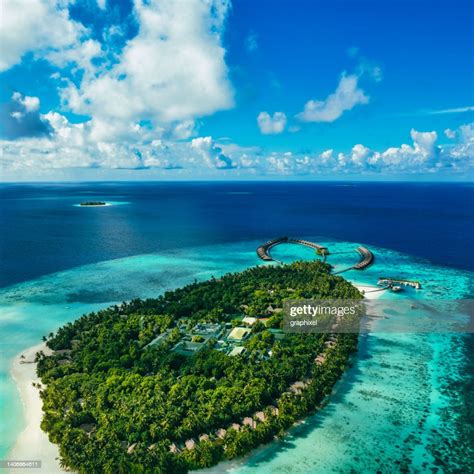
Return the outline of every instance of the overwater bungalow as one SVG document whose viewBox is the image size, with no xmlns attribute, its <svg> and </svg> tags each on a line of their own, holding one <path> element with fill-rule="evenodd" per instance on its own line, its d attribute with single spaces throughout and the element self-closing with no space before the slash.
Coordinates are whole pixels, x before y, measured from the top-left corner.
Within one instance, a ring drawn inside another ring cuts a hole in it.
<svg viewBox="0 0 474 474">
<path fill-rule="evenodd" d="M 372 264 L 374 260 L 374 256 L 372 252 L 366 248 L 361 246 L 360 246 L 356 248 L 356 252 L 358 252 L 361 258 L 361 260 L 351 268 L 358 270 L 362 270 Z"/>
</svg>

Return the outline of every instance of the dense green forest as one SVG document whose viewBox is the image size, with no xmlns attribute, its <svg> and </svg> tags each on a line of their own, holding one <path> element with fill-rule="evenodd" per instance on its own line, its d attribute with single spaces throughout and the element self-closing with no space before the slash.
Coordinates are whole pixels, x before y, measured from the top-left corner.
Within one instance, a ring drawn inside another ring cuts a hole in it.
<svg viewBox="0 0 474 474">
<path fill-rule="evenodd" d="M 47 337 L 47 344 L 54 352 L 49 357 L 39 352 L 37 371 L 44 385 L 41 392 L 44 413 L 42 427 L 59 447 L 63 466 L 82 473 L 181 472 L 213 465 L 222 460 L 242 455 L 251 449 L 280 435 L 296 421 L 319 408 L 344 370 L 357 345 L 357 334 L 285 334 L 280 329 L 282 321 L 281 309 L 285 299 L 328 297 L 358 299 L 362 297 L 358 290 L 342 278 L 330 274 L 328 265 L 318 261 L 279 266 L 261 266 L 167 292 L 155 299 L 136 300 L 83 316 Z M 226 335 L 235 326 L 244 326 L 242 316 L 258 317 L 250 327 L 250 334 L 238 343 L 240 355 L 228 355 L 233 346 L 226 341 Z M 324 364 L 314 361 L 322 353 Z M 206 331 L 216 333 L 206 337 Z"/>
</svg>

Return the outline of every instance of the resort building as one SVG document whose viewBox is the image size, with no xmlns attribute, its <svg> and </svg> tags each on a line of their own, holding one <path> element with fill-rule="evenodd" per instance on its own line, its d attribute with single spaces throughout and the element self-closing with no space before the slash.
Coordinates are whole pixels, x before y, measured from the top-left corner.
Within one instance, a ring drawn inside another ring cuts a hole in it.
<svg viewBox="0 0 474 474">
<path fill-rule="evenodd" d="M 270 406 L 266 409 L 274 416 L 278 416 L 279 414 L 279 410 L 278 408 L 273 406 Z"/>
<path fill-rule="evenodd" d="M 301 381 L 297 381 L 290 386 L 290 390 L 294 393 L 298 395 L 302 393 L 302 391 L 306 386 L 306 384 L 305 383 Z"/>
<path fill-rule="evenodd" d="M 250 326 L 251 326 L 257 322 L 259 320 L 257 319 L 258 318 L 252 317 L 247 316 L 242 319 L 242 323 L 247 324 Z"/>
<path fill-rule="evenodd" d="M 256 423 L 254 419 L 250 417 L 245 417 L 243 420 L 243 425 L 248 426 L 252 429 L 255 429 L 256 427 Z"/>
<path fill-rule="evenodd" d="M 229 334 L 226 338 L 230 341 L 241 341 L 245 339 L 249 335 L 251 331 L 249 328 L 243 327 L 235 327 Z"/>
<path fill-rule="evenodd" d="M 234 347 L 228 355 L 232 357 L 235 356 L 242 355 L 246 352 L 246 348 L 242 346 L 236 346 L 238 347 Z"/>
<path fill-rule="evenodd" d="M 315 359 L 316 366 L 317 365 L 322 365 L 325 361 L 326 359 L 324 355 L 318 355 Z"/>
<path fill-rule="evenodd" d="M 185 441 L 185 445 L 186 449 L 190 450 L 194 449 L 196 445 L 196 441 L 192 438 Z"/>
</svg>

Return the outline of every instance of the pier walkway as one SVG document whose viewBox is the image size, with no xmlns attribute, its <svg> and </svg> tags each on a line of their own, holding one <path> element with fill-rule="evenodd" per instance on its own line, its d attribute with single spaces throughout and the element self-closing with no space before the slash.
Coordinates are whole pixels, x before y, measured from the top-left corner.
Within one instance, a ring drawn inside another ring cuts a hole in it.
<svg viewBox="0 0 474 474">
<path fill-rule="evenodd" d="M 271 256 L 270 251 L 271 248 L 277 245 L 284 243 L 296 244 L 305 246 L 316 250 L 317 254 L 322 256 L 324 261 L 329 253 L 327 247 L 322 246 L 316 243 L 304 240 L 303 239 L 291 238 L 284 236 L 268 241 L 257 248 L 257 254 L 259 258 L 265 261 L 276 261 L 282 263 L 277 260 Z"/>
<path fill-rule="evenodd" d="M 314 249 L 321 255 L 328 255 L 329 253 L 327 247 L 322 246 L 316 243 L 308 241 L 301 239 L 292 238 L 288 238 L 287 240 L 289 244 L 290 243 L 299 244 Z"/>
<path fill-rule="evenodd" d="M 358 270 L 363 270 L 372 264 L 375 258 L 372 252 L 368 249 L 364 247 L 360 246 L 354 250 L 359 254 L 361 258 L 359 262 L 351 266 L 338 271 L 333 274 L 339 274 L 353 269 Z"/>
<path fill-rule="evenodd" d="M 265 261 L 275 261 L 279 263 L 283 263 L 273 258 L 270 252 L 271 248 L 283 243 L 287 243 L 301 245 L 314 249 L 318 255 L 322 256 L 323 261 L 326 261 L 326 257 L 330 254 L 328 248 L 316 243 L 301 239 L 291 238 L 287 236 L 283 236 L 275 239 L 270 240 L 258 247 L 256 251 L 259 258 Z M 372 252 L 365 247 L 359 246 L 354 250 L 359 254 L 360 258 L 359 262 L 342 270 L 333 273 L 338 274 L 352 269 L 359 270 L 363 270 L 372 264 L 374 260 L 374 256 Z"/>
<path fill-rule="evenodd" d="M 421 283 L 418 281 L 399 278 L 384 277 L 380 277 L 378 283 L 380 285 L 386 285 L 391 287 L 395 285 L 411 286 L 412 287 L 416 289 L 421 289 Z"/>
</svg>

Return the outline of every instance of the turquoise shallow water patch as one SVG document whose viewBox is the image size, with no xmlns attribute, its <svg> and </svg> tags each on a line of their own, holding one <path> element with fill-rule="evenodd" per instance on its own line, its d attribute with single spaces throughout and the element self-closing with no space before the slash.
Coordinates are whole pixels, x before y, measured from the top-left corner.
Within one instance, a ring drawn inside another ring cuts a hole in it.
<svg viewBox="0 0 474 474">
<path fill-rule="evenodd" d="M 230 462 L 208 471 L 217 473 L 226 471 L 240 474 L 374 472 L 414 471 L 419 472 L 467 472 L 472 466 L 472 442 L 466 429 L 472 421 L 468 419 L 471 409 L 462 393 L 467 389 L 471 375 L 467 367 L 473 355 L 466 350 L 466 340 L 473 335 L 457 334 L 401 334 L 384 332 L 395 315 L 377 321 L 377 332 L 361 336 L 359 352 L 353 366 L 338 384 L 329 404 L 320 412 L 296 427 L 282 440 L 261 448 L 241 461 Z M 372 248 L 376 257 L 375 264 L 364 271 L 350 270 L 341 274 L 344 278 L 373 285 L 381 275 L 421 280 L 423 288 L 420 292 L 410 288 L 399 294 L 385 293 L 381 298 L 400 299 L 451 299 L 472 297 L 473 273 L 430 265 L 427 261 L 385 249 Z M 354 249 L 358 244 L 342 242 L 329 242 L 316 238 L 317 243 L 328 246 L 332 252 L 327 261 L 334 265 L 336 270 L 348 267 L 358 259 Z M 285 262 L 291 259 L 290 246 L 282 245 L 272 249 L 272 256 Z M 302 259 L 312 251 L 300 248 L 295 251 Z"/>
<path fill-rule="evenodd" d="M 190 283 L 195 279 L 202 280 L 228 272 L 241 270 L 258 263 L 254 250 L 256 243 L 232 245 L 205 247 L 170 252 L 165 255 L 145 255 L 97 263 L 45 276 L 0 290 L 0 332 L 3 336 L 0 345 L 0 402 L 2 421 L 0 428 L 0 458 L 4 458 L 24 424 L 21 406 L 17 391 L 9 375 L 10 360 L 22 350 L 40 342 L 41 337 L 83 314 L 126 300 L 156 296 L 164 291 Z"/>
<path fill-rule="evenodd" d="M 240 473 L 309 472 L 375 472 L 380 469 L 386 472 L 396 464 L 401 467 L 408 465 L 421 470 L 448 462 L 462 461 L 463 453 L 452 446 L 466 446 L 462 431 L 463 413 L 461 391 L 467 355 L 462 335 L 387 334 L 380 332 L 362 336 L 360 351 L 354 365 L 339 383 L 335 394 L 325 409 L 299 426 L 281 441 L 260 449 L 244 460 L 219 466 L 214 472 L 233 469 Z M 248 241 L 238 243 L 186 249 L 159 255 L 151 254 L 103 262 L 49 275 L 0 290 L 0 326 L 3 337 L 1 345 L 0 372 L 2 418 L 7 421 L 0 428 L 0 457 L 4 456 L 23 427 L 20 403 L 14 386 L 8 374 L 10 359 L 23 349 L 39 342 L 41 336 L 86 313 L 114 303 L 138 297 L 154 296 L 168 289 L 262 263 L 255 255 L 255 249 L 261 242 Z M 340 276 L 368 284 L 375 284 L 379 276 L 397 276 L 421 280 L 423 291 L 409 290 L 393 298 L 462 298 L 471 293 L 472 273 L 434 266 L 425 261 L 384 249 L 372 248 L 376 256 L 375 264 L 362 272 L 351 270 Z M 328 246 L 332 253 L 327 262 L 344 269 L 358 260 L 357 243 L 335 242 L 314 238 L 317 242 Z M 284 261 L 319 258 L 309 249 L 292 245 L 282 245 L 272 250 L 273 256 Z M 445 453 L 451 442 L 451 461 Z"/>
</svg>

